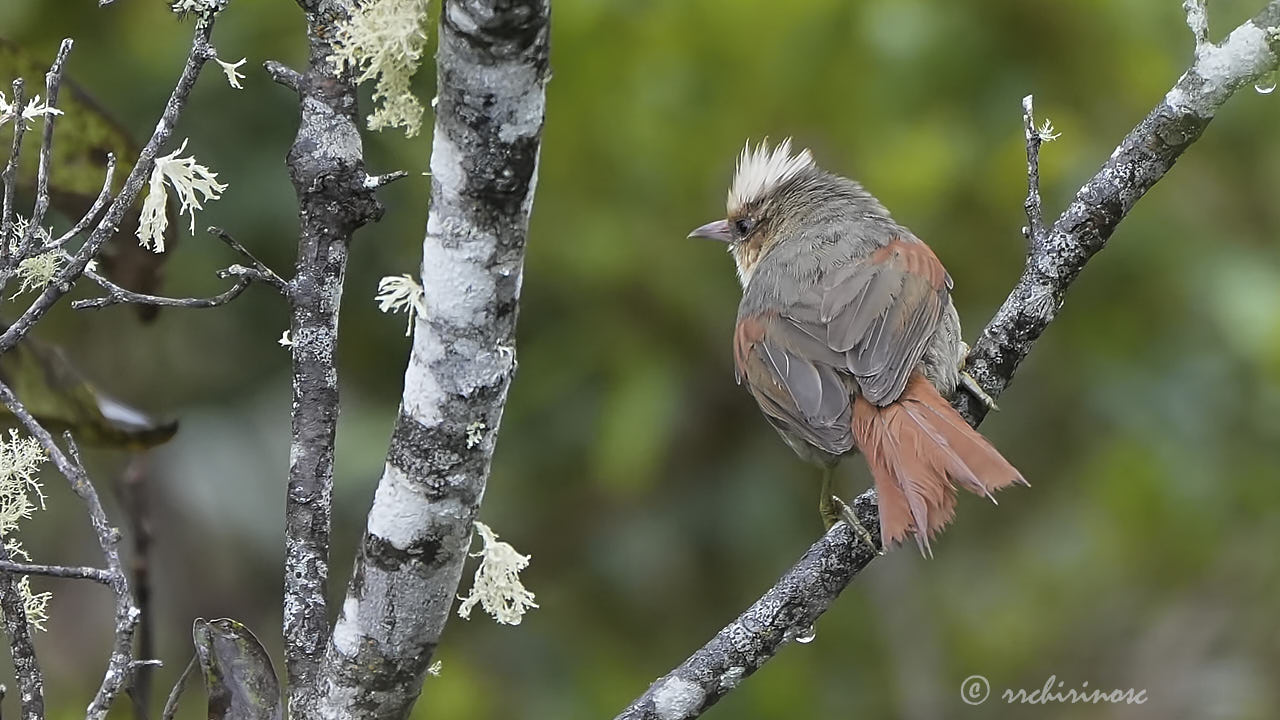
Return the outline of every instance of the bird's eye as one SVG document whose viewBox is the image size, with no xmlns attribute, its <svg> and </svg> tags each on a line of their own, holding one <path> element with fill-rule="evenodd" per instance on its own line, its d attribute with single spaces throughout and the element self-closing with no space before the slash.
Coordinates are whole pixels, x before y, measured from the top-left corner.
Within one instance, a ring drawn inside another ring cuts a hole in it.
<svg viewBox="0 0 1280 720">
<path fill-rule="evenodd" d="M 748 235 L 755 226 L 755 222 L 749 218 L 739 218 L 734 223 L 734 228 L 739 237 L 744 237 Z"/>
</svg>

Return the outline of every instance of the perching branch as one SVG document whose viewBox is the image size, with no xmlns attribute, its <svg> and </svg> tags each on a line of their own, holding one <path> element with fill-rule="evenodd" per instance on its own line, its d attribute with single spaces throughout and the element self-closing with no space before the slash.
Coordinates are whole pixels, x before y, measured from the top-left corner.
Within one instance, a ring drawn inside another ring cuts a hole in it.
<svg viewBox="0 0 1280 720">
<path fill-rule="evenodd" d="M 0 382 L 0 400 L 35 437 L 86 504 L 108 567 L 106 581 L 116 596 L 115 641 L 101 685 L 85 716 L 91 720 L 104 718 L 111 704 L 128 682 L 132 673 L 132 636 L 138 618 L 116 546 L 120 533 L 109 525 L 96 494 L 84 470 L 70 436 L 66 438 L 72 459 L 68 458 L 7 387 Z M 198 23 L 190 57 L 155 132 L 122 190 L 70 263 L 64 267 L 21 317 L 0 334 L 0 354 L 13 348 L 66 292 L 105 243 L 138 194 L 159 148 L 166 142 L 203 61 L 213 18 L 207 18 Z M 30 255 L 31 243 L 40 229 L 50 201 L 49 185 L 56 112 L 43 113 L 44 128 L 39 155 L 35 204 L 23 237 L 14 238 L 13 200 L 26 120 L 24 116 L 25 101 L 22 83 L 15 80 L 14 140 L 10 157 L 3 174 L 4 196 L 0 232 L 1 287 L 22 259 Z M 8 632 L 11 642 L 24 717 L 43 718 L 42 680 L 30 640 L 31 629 L 14 589 L 15 575 L 6 572 L 0 580 Z M 73 43 L 65 39 L 46 78 L 45 108 L 56 108 L 64 67 Z M 75 225 L 77 234 L 88 228 L 109 196 L 110 177 L 114 170 L 114 159 L 109 157 L 105 187 L 90 212 Z M 33 565 L 29 570 L 68 573 L 76 570 Z M 104 578 L 95 571 L 84 574 L 102 582 Z M 11 563 L 6 552 L 0 551 L 0 561 Z"/>
<path fill-rule="evenodd" d="M 1042 243 L 1033 241 L 1023 274 L 970 353 L 966 369 L 993 398 L 1009 385 L 1016 369 L 1055 316 L 1070 285 L 1135 204 L 1171 168 L 1178 157 L 1198 139 L 1218 108 L 1237 90 L 1251 84 L 1280 64 L 1280 0 L 1271 0 L 1257 16 L 1234 30 L 1221 44 L 1209 44 L 1202 1 L 1187 0 L 1188 22 L 1197 38 L 1196 61 L 1152 111 L 1124 139 L 1098 172 L 1080 189 L 1064 213 L 1046 230 Z M 676 720 L 698 716 L 775 654 L 784 641 L 806 633 L 814 622 L 874 556 L 842 522 L 836 525 L 759 601 L 674 670 L 653 683 L 647 691 L 616 717 L 628 720 Z M 981 422 L 987 410 L 979 400 L 961 392 L 952 400 L 958 411 L 974 426 Z M 868 491 L 853 501 L 859 519 L 868 529 L 879 527 L 874 491 Z M 1028 132 L 1029 169 L 1034 170 L 1040 137 Z M 1036 194 L 1036 178 L 1029 177 L 1030 194 Z M 1028 214 L 1039 207 L 1028 198 Z M 1029 106 L 1024 112 L 1024 128 L 1031 115 Z M 1034 241 L 1035 221 L 1028 227 Z"/>
<path fill-rule="evenodd" d="M 334 461 L 334 446 L 339 410 L 338 377 L 336 362 L 339 311 L 351 237 L 358 228 L 381 217 L 382 208 L 367 185 L 355 84 L 350 72 L 339 72 L 330 60 L 337 23 L 351 13 L 352 0 L 298 0 L 306 16 L 310 53 L 308 69 L 301 74 L 270 62 L 267 71 L 300 94 L 299 131 L 287 158 L 288 171 L 298 197 L 300 229 L 295 277 L 288 285 L 291 312 L 293 410 L 288 488 L 286 497 L 283 625 L 285 642 L 289 717 L 318 718 L 316 676 L 330 630 L 326 601 Z"/>
<path fill-rule="evenodd" d="M 438 97 L 431 162 L 432 192 L 420 274 L 426 309 L 425 317 L 416 317 L 400 412 L 345 600 L 320 672 L 322 718 L 405 718 L 416 699 L 454 601 L 488 474 L 508 387 L 515 368 L 514 333 L 528 222 L 535 186 L 548 76 L 548 0 L 447 0 L 441 11 L 437 57 Z"/>
</svg>

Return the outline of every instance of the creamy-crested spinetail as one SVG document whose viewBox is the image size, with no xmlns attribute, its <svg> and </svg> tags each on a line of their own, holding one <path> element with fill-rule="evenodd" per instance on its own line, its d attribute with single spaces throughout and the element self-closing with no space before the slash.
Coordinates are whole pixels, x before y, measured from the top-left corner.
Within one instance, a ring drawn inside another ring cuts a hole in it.
<svg viewBox="0 0 1280 720">
<path fill-rule="evenodd" d="M 842 456 L 860 451 L 868 460 L 878 494 L 882 546 L 887 548 L 913 534 L 922 552 L 929 552 L 929 542 L 954 516 L 956 485 L 990 498 L 994 490 L 1026 480 L 945 401 L 963 383 L 991 402 L 961 371 L 967 348 L 961 340 L 958 316 L 949 296 L 953 281 L 930 248 L 892 218 L 884 206 L 856 182 L 819 169 L 807 149 L 792 155 L 789 139 L 771 150 L 764 141 L 754 149 L 749 144 L 740 155 L 727 200 L 727 218 L 701 226 L 689 235 L 727 242 L 743 288 L 733 339 L 733 358 L 739 383 L 744 382 L 772 426 L 800 457 L 825 468 L 820 509 L 829 525 L 841 517 L 866 534 L 847 507 L 831 493 L 831 469 Z"/>
</svg>

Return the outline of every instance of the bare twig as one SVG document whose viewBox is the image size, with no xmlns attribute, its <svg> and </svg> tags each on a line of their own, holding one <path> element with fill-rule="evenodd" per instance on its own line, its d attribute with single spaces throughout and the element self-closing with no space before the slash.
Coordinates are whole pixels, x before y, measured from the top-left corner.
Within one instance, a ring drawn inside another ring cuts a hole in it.
<svg viewBox="0 0 1280 720">
<path fill-rule="evenodd" d="M 17 78 L 12 81 L 14 126 L 11 154 L 2 175 L 3 185 L 3 216 L 0 220 L 0 286 L 1 288 L 12 270 L 10 258 L 13 244 L 10 237 L 14 224 L 14 200 L 17 184 L 17 172 L 26 125 L 23 119 L 23 112 L 26 106 L 26 101 L 23 78 Z"/>
<path fill-rule="evenodd" d="M 19 588 L 19 577 L 8 573 L 0 573 L 0 607 L 3 611 L 5 626 L 9 641 L 20 698 L 22 720 L 44 720 L 43 676 L 38 661 L 32 637 L 33 628 L 25 611 L 25 602 Z M 4 543 L 4 538 L 0 537 L 0 562 L 10 562 L 8 549 Z"/>
<path fill-rule="evenodd" d="M 193 655 L 191 659 L 179 677 L 167 698 L 161 714 L 161 720 L 173 720 L 178 708 L 179 701 L 189 679 L 196 667 L 197 663 L 197 656 Z"/>
<path fill-rule="evenodd" d="M 204 298 L 175 298 L 138 293 L 118 285 L 93 270 L 86 269 L 83 274 L 108 292 L 107 296 L 73 301 L 72 308 L 78 310 L 103 308 L 119 304 L 137 304 L 151 306 L 178 307 L 192 309 L 203 309 L 221 306 L 235 299 L 254 282 L 265 284 L 283 293 L 288 294 L 288 283 L 262 262 L 222 228 L 210 227 L 207 231 L 253 264 L 252 268 L 237 264 L 218 271 L 217 276 L 222 279 L 237 278 L 236 283 L 230 288 L 215 296 Z"/>
<path fill-rule="evenodd" d="M 1039 150 L 1042 143 L 1042 136 L 1035 126 L 1032 95 L 1028 95 L 1022 100 L 1028 174 L 1028 192 L 1024 207 L 1029 222 L 1023 233 L 1029 243 L 1030 252 L 1038 252 L 1045 239 L 1045 231 L 1040 190 L 1039 163 Z"/>
<path fill-rule="evenodd" d="M 1170 168 L 1183 151 L 1198 139 L 1216 111 L 1234 92 L 1274 69 L 1280 61 L 1280 0 L 1272 0 L 1252 19 L 1239 27 L 1221 44 L 1198 46 L 1194 63 L 1154 109 L 1124 139 L 1096 175 L 1080 189 L 1072 203 L 1045 233 L 1044 242 L 1034 246 L 1023 274 L 969 356 L 967 369 L 993 398 L 1007 387 L 1016 369 L 1056 314 L 1067 289 L 1133 206 Z M 775 653 L 785 637 L 803 634 L 869 561 L 858 538 L 839 522 L 755 605 L 621 712 L 618 717 L 630 720 L 672 720 L 697 717 Z M 977 426 L 988 409 L 968 393 L 958 393 L 952 402 L 964 417 Z M 879 525 L 873 490 L 855 499 L 859 521 L 871 527 Z M 1189 21 L 1198 36 L 1199 21 Z"/>
<path fill-rule="evenodd" d="M 35 575 L 66 579 L 85 579 L 109 585 L 111 581 L 111 576 L 109 572 L 98 568 L 74 566 L 60 566 L 25 563 L 3 560 L 0 564 L 0 572 L 22 575 Z"/>
<path fill-rule="evenodd" d="M 548 0 L 448 0 L 441 9 L 437 58 L 438 98 L 432 155 L 432 192 L 421 269 L 427 314 L 416 318 L 401 407 L 341 615 L 335 627 L 320 676 L 323 718 L 403 718 L 408 714 L 450 613 L 486 482 L 509 384 L 515 369 L 514 332 L 528 220 L 534 191 L 548 76 Z M 468 293 L 451 292 L 458 276 L 468 278 Z"/>
<path fill-rule="evenodd" d="M 407 171 L 394 171 L 383 175 L 371 176 L 366 177 L 364 184 L 365 188 L 372 190 L 380 188 L 393 182 L 408 176 Z"/>
<path fill-rule="evenodd" d="M 1183 0 L 1182 5 L 1185 13 L 1188 26 L 1192 33 L 1197 53 L 1210 45 L 1209 38 L 1208 18 L 1205 0 Z"/>
<path fill-rule="evenodd" d="M 155 658 L 155 629 L 151 598 L 151 556 L 152 532 L 149 496 L 149 476 L 145 453 L 137 453 L 130 460 L 117 485 L 117 494 L 129 525 L 132 548 L 130 567 L 133 590 L 139 612 L 139 623 L 137 633 L 137 656 L 144 658 Z M 151 665 L 136 665 L 130 695 L 135 710 L 134 715 L 141 720 L 146 720 L 150 703 L 153 674 Z"/>
<path fill-rule="evenodd" d="M 284 293 L 288 290 L 288 283 L 241 244 L 237 241 L 226 231 L 221 228 L 210 226 L 207 231 L 229 246 L 233 250 L 250 262 L 252 266 L 260 273 L 262 281 L 267 283 Z"/>
<path fill-rule="evenodd" d="M 237 278 L 235 284 L 225 291 L 215 296 L 203 298 L 176 298 L 150 295 L 127 290 L 93 271 L 86 270 L 83 275 L 101 286 L 108 291 L 107 295 L 100 297 L 73 301 L 71 305 L 75 310 L 99 309 L 119 304 L 133 304 L 194 309 L 206 309 L 224 305 L 237 297 L 255 281 L 270 285 L 274 284 L 272 278 L 255 269 L 237 265 L 233 265 L 216 273 L 218 277 L 224 279 L 232 277 Z"/>
<path fill-rule="evenodd" d="M 43 132 L 39 155 L 36 186 L 36 197 L 32 214 L 15 256 L 17 259 L 26 258 L 33 238 L 41 228 L 50 203 L 49 184 L 54 133 L 57 115 L 53 113 L 43 115 Z M 56 107 L 66 61 L 73 44 L 72 39 L 64 39 L 55 60 L 46 76 L 46 92 L 45 105 L 50 108 Z"/>
<path fill-rule="evenodd" d="M 263 67 L 273 81 L 283 86 L 296 92 L 300 92 L 303 78 L 301 74 L 294 70 L 277 61 L 269 60 L 264 62 Z"/>
<path fill-rule="evenodd" d="M 89 209 L 72 228 L 56 239 L 52 240 L 39 250 L 31 254 L 36 255 L 56 250 L 62 247 L 70 240 L 78 236 L 95 223 L 111 198 L 111 187 L 117 162 L 114 153 L 108 153 L 103 185 L 102 189 Z"/>
</svg>

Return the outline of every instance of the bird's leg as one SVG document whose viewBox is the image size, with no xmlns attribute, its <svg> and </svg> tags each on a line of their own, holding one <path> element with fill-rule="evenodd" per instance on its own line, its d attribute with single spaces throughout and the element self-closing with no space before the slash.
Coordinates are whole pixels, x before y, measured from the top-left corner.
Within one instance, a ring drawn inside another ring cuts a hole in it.
<svg viewBox="0 0 1280 720">
<path fill-rule="evenodd" d="M 967 356 L 971 348 L 961 340 L 958 362 L 960 385 L 982 403 L 990 410 L 995 411 L 1001 410 L 995 401 L 965 369 Z"/>
<path fill-rule="evenodd" d="M 834 489 L 834 476 L 833 467 L 825 466 L 822 471 L 822 485 L 820 493 L 819 511 L 827 530 L 843 519 L 872 551 L 880 555 L 885 554 L 875 542 L 872 535 L 860 522 L 851 508 L 836 495 Z"/>
</svg>

